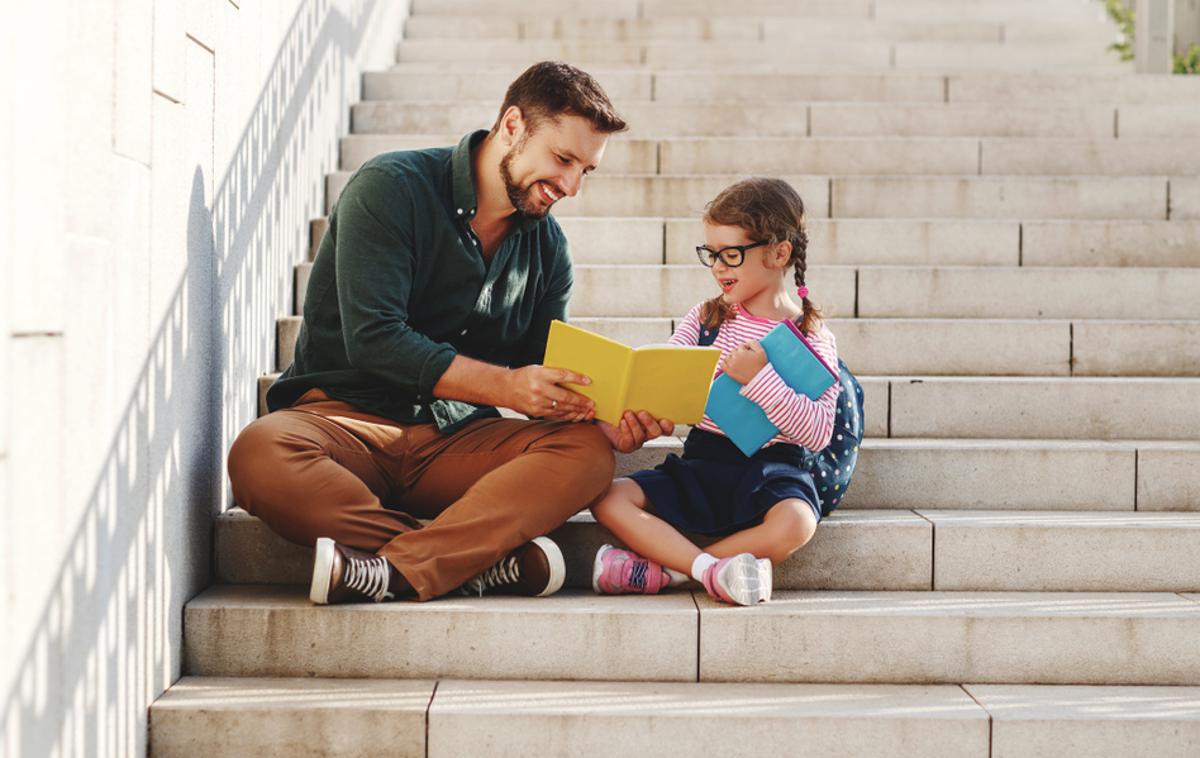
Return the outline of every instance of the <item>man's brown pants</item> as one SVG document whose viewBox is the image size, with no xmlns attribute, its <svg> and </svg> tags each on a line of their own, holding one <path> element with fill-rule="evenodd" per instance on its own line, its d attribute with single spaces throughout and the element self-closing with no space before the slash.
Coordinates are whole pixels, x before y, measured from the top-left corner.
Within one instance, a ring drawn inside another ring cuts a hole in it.
<svg viewBox="0 0 1200 758">
<path fill-rule="evenodd" d="M 455 434 L 441 434 L 433 424 L 404 425 L 360 411 L 314 388 L 294 405 L 259 418 L 241 431 L 230 452 L 228 464 L 235 502 L 289 541 L 313 547 L 319 537 L 382 555 L 409 581 L 422 601 L 449 593 L 523 543 L 552 530 L 603 495 L 611 485 L 615 460 L 609 439 L 593 424 L 495 418 L 474 421 Z M 433 519 L 423 528 L 418 518 Z"/>
</svg>

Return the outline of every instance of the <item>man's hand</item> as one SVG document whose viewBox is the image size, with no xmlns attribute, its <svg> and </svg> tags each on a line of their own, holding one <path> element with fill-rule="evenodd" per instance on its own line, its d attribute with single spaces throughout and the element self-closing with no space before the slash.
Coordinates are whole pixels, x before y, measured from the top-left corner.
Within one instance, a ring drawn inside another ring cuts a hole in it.
<svg viewBox="0 0 1200 758">
<path fill-rule="evenodd" d="M 642 447 L 646 441 L 674 433 L 674 423 L 665 419 L 655 419 L 646 411 L 626 411 L 617 427 L 603 421 L 596 421 L 597 425 L 609 439 L 614 449 L 622 453 L 630 453 Z"/>
<path fill-rule="evenodd" d="M 721 365 L 723 371 L 739 383 L 744 385 L 751 381 L 768 363 L 767 354 L 757 341 L 749 341 L 741 345 L 724 359 Z"/>
<path fill-rule="evenodd" d="M 563 383 L 589 385 L 592 381 L 587 377 L 568 370 L 531 365 L 510 371 L 505 392 L 507 400 L 503 405 L 528 416 L 554 420 L 577 421 L 588 421 L 594 418 L 594 401 L 559 385 Z"/>
</svg>

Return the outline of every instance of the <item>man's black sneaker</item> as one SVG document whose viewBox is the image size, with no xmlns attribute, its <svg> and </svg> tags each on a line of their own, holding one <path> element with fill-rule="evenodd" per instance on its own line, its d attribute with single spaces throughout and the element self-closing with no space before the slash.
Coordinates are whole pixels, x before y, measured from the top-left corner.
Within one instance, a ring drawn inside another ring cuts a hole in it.
<svg viewBox="0 0 1200 758">
<path fill-rule="evenodd" d="M 371 601 L 378 602 L 395 598 L 389 590 L 392 568 L 385 557 L 337 544 L 331 538 L 319 538 L 317 542 L 309 600 L 317 604 L 334 604 Z"/>
<path fill-rule="evenodd" d="M 547 537 L 538 537 L 516 549 L 481 574 L 465 583 L 459 590 L 464 595 L 502 594 L 543 597 L 554 594 L 563 586 L 566 571 L 564 558 L 558 545 Z"/>
</svg>

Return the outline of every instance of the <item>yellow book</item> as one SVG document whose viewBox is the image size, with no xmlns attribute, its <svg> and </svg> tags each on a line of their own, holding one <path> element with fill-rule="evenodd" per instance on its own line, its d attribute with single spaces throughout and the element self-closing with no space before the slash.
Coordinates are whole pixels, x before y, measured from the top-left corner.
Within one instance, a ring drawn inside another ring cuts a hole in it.
<svg viewBox="0 0 1200 758">
<path fill-rule="evenodd" d="M 616 341 L 555 319 L 551 324 L 543 366 L 572 370 L 590 378 L 592 382 L 588 387 L 566 382 L 564 386 L 595 401 L 597 418 L 616 426 L 625 410 L 646 411 L 656 418 L 669 420 L 677 424 L 697 424 L 702 418 L 720 353 L 718 348 L 654 345 L 632 348 Z"/>
</svg>

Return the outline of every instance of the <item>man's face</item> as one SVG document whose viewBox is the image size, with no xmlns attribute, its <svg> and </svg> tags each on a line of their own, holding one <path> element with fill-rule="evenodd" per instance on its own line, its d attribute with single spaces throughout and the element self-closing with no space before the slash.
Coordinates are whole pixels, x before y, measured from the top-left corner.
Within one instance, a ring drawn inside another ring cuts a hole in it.
<svg viewBox="0 0 1200 758">
<path fill-rule="evenodd" d="M 594 129 L 589 121 L 581 117 L 568 115 L 540 120 L 532 134 L 518 114 L 515 129 L 506 118 L 502 129 L 511 129 L 506 134 L 512 145 L 500 162 L 500 171 L 510 201 L 514 208 L 531 217 L 540 218 L 545 217 L 555 202 L 565 196 L 575 196 L 581 189 L 584 177 L 596 168 L 603 155 L 607 142 L 607 135 Z"/>
</svg>

